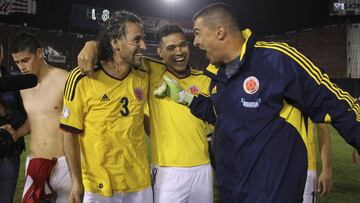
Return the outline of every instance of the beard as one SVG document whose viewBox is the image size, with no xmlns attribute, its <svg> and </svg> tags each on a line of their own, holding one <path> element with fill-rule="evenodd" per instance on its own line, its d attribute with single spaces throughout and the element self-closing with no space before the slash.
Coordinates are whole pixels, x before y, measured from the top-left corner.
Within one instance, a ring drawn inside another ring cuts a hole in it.
<svg viewBox="0 0 360 203">
<path fill-rule="evenodd" d="M 137 68 L 141 66 L 142 64 L 142 57 L 134 55 L 133 58 L 132 62 L 130 64 L 132 67 Z"/>
<path fill-rule="evenodd" d="M 141 66 L 142 64 L 142 56 L 135 55 L 138 53 L 134 53 L 131 55 L 124 55 L 122 56 L 122 60 L 127 64 L 128 64 L 130 68 L 137 68 Z"/>
</svg>

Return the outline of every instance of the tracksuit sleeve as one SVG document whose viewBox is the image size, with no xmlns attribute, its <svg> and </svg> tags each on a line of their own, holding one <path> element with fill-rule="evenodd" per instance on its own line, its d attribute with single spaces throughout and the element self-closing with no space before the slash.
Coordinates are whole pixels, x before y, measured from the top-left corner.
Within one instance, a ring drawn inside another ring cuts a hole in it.
<svg viewBox="0 0 360 203">
<path fill-rule="evenodd" d="M 192 102 L 189 107 L 192 114 L 201 119 L 213 125 L 214 125 L 216 120 L 216 116 L 215 109 L 212 102 L 211 97 L 200 94 L 196 96 L 195 95 Z"/>
<path fill-rule="evenodd" d="M 350 94 L 339 88 L 335 84 L 330 81 L 328 75 L 324 73 L 308 59 L 295 49 L 292 49 L 290 54 L 280 61 L 286 67 L 284 71 L 286 74 L 284 94 L 285 98 L 299 108 L 316 123 L 331 123 L 344 139 L 351 145 L 360 150 L 360 125 L 359 106 Z"/>
</svg>

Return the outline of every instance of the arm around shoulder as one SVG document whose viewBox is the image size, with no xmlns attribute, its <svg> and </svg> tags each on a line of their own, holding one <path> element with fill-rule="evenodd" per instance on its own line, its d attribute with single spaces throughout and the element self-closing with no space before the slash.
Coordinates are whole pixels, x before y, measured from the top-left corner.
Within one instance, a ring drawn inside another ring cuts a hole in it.
<svg viewBox="0 0 360 203">
<path fill-rule="evenodd" d="M 98 56 L 98 47 L 99 43 L 97 41 L 91 40 L 93 41 L 87 41 L 84 46 L 80 52 L 77 57 L 78 65 L 79 68 L 81 72 L 89 76 L 89 77 L 93 77 L 94 68 L 97 62 Z"/>
</svg>

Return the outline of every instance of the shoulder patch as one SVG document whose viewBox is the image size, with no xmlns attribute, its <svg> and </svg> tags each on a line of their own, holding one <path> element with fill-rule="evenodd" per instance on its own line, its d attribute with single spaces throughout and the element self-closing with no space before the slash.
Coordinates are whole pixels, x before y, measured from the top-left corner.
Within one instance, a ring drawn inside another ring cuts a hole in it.
<svg viewBox="0 0 360 203">
<path fill-rule="evenodd" d="M 85 75 L 81 73 L 80 69 L 78 67 L 71 71 L 65 84 L 64 94 L 64 98 L 67 100 L 72 101 L 75 95 L 75 93 L 76 87 L 80 79 L 81 79 L 86 76 Z"/>
</svg>

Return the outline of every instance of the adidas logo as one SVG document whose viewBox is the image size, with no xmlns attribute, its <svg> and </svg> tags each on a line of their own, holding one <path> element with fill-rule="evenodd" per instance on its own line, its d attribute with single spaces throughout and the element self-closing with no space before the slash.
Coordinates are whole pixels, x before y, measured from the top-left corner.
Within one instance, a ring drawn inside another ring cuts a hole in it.
<svg viewBox="0 0 360 203">
<path fill-rule="evenodd" d="M 111 99 L 105 94 L 101 97 L 100 101 L 103 102 L 108 101 Z"/>
</svg>

